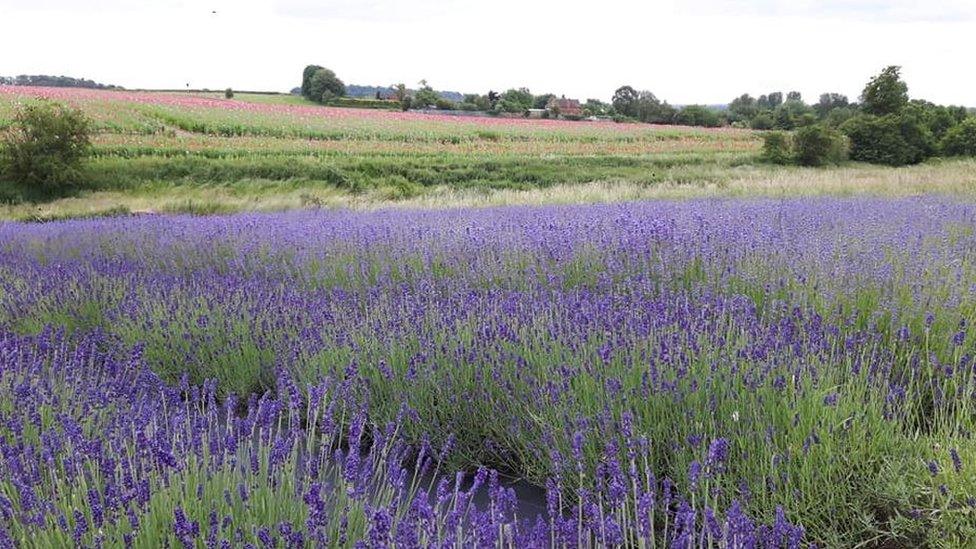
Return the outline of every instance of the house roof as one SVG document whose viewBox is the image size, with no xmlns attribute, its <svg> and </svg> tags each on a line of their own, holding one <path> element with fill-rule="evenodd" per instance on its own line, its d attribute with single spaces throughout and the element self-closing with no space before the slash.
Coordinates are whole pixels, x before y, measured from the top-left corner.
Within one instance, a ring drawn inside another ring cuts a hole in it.
<svg viewBox="0 0 976 549">
<path fill-rule="evenodd" d="M 549 108 L 557 107 L 561 110 L 572 109 L 580 109 L 581 105 L 579 101 L 574 99 L 556 98 L 551 98 L 548 104 Z"/>
</svg>

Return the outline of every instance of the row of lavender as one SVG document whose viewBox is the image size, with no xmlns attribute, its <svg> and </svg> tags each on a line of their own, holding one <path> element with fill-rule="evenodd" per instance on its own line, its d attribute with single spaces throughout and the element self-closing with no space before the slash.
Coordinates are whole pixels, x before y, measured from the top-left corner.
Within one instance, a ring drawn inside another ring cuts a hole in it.
<svg viewBox="0 0 976 549">
<path fill-rule="evenodd" d="M 3 408 L 4 470 L 20 481 L 0 485 L 9 535 L 19 540 L 98 539 L 158 545 L 160 535 L 253 543 L 349 544 L 453 544 L 759 546 L 810 544 L 841 546 L 860 542 L 957 543 L 976 533 L 973 427 L 976 423 L 972 323 L 976 314 L 976 207 L 943 199 L 819 200 L 723 201 L 453 211 L 317 212 L 213 218 L 150 218 L 0 227 L 0 322 L 12 333 L 37 333 L 55 325 L 79 334 L 71 339 L 4 337 L 27 358 L 1 373 L 5 401 L 23 403 Z M 440 471 L 479 471 L 501 470 L 547 488 L 547 514 L 518 519 L 511 493 L 494 482 L 482 506 L 469 504 L 469 486 L 441 486 L 420 471 L 434 454 Z M 43 355 L 94 332 L 100 349 L 140 351 L 114 398 L 105 397 L 97 368 L 80 367 L 74 354 Z M 77 447 L 63 443 L 73 419 L 87 418 L 91 460 L 79 467 Z M 144 425 L 168 438 L 162 453 L 139 449 L 152 443 Z M 260 395 L 268 391 L 282 396 L 239 405 L 230 395 Z M 47 394 L 48 408 L 24 417 L 35 394 Z M 269 408 L 279 415 L 263 429 L 252 419 Z M 97 394 L 98 413 L 72 406 Z M 153 495 L 133 500 L 135 480 Z"/>
<path fill-rule="evenodd" d="M 574 545 L 653 544 L 655 531 L 683 548 L 721 540 L 730 546 L 796 545 L 804 532 L 779 513 L 771 526 L 756 525 L 735 503 L 721 520 L 712 507 L 698 508 L 680 497 L 670 479 L 658 483 L 650 473 L 625 472 L 618 462 L 605 478 L 633 488 L 637 505 L 617 495 L 613 486 L 589 493 L 567 510 L 558 486 L 548 492 L 546 513 L 520 518 L 514 489 L 504 486 L 497 471 L 480 468 L 471 476 L 442 469 L 451 444 L 435 449 L 428 443 L 408 445 L 400 431 L 418 419 L 406 407 L 393 423 L 371 425 L 362 402 L 363 379 L 352 375 L 340 381 L 327 378 L 303 392 L 282 372 L 278 394 L 252 395 L 243 402 L 232 396 L 219 403 L 215 383 L 192 386 L 186 380 L 169 387 L 145 365 L 139 349 L 125 350 L 105 334 L 66 338 L 63 332 L 46 331 L 35 338 L 0 334 L 2 406 L 4 434 L 0 488 L 0 546 L 81 547 L 241 546 L 284 547 L 328 546 L 467 547 Z M 706 476 L 725 467 L 728 442 L 720 439 L 711 444 Z"/>
</svg>

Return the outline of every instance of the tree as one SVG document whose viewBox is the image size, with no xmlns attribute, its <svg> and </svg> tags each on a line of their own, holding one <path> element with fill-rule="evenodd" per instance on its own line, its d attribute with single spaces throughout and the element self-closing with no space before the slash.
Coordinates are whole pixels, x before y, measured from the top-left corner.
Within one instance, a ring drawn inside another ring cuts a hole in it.
<svg viewBox="0 0 976 549">
<path fill-rule="evenodd" d="M 908 88 L 906 83 L 900 79 L 900 66 L 888 66 L 879 74 L 870 80 L 864 89 L 861 96 L 862 109 L 869 114 L 880 116 L 899 113 L 908 103 Z"/>
<path fill-rule="evenodd" d="M 790 91 L 787 95 L 786 102 L 802 102 L 802 96 L 801 92 L 797 91 Z"/>
<path fill-rule="evenodd" d="M 612 106 L 600 100 L 591 98 L 586 100 L 582 107 L 584 113 L 590 116 L 605 116 L 609 114 Z"/>
<path fill-rule="evenodd" d="M 301 90 L 301 95 L 308 99 L 317 101 L 318 98 L 313 99 L 310 90 L 311 79 L 317 71 L 325 68 L 317 65 L 307 65 L 303 71 Z"/>
<path fill-rule="evenodd" d="M 743 94 L 735 99 L 729 104 L 728 109 L 734 120 L 740 120 L 744 121 L 751 120 L 759 111 L 756 100 L 748 94 Z"/>
<path fill-rule="evenodd" d="M 896 166 L 919 163 L 935 153 L 935 144 L 930 132 L 918 118 L 910 113 L 881 116 L 861 114 L 850 119 L 841 126 L 841 131 L 850 138 L 850 157 L 854 160 Z"/>
<path fill-rule="evenodd" d="M 0 153 L 7 177 L 17 182 L 48 192 L 60 190 L 82 182 L 82 167 L 84 159 L 90 154 L 90 121 L 81 111 L 61 104 L 43 102 L 21 107 L 15 115 L 11 128 L 5 135 Z"/>
<path fill-rule="evenodd" d="M 440 97 L 434 89 L 428 84 L 426 80 L 421 80 L 419 83 L 421 87 L 414 95 L 413 100 L 413 106 L 421 108 L 425 108 L 436 105 Z"/>
<path fill-rule="evenodd" d="M 825 119 L 833 109 L 846 108 L 850 105 L 847 96 L 837 93 L 825 93 L 820 95 L 818 103 L 813 107 L 821 119 Z"/>
<path fill-rule="evenodd" d="M 767 95 L 761 95 L 757 102 L 757 106 L 761 109 L 774 109 L 783 103 L 783 97 L 781 92 L 774 92 Z"/>
<path fill-rule="evenodd" d="M 948 130 L 941 144 L 944 154 L 951 156 L 972 156 L 976 157 L 976 117 L 971 117 Z"/>
<path fill-rule="evenodd" d="M 309 85 L 309 93 L 308 98 L 314 101 L 320 102 L 324 102 L 335 97 L 343 97 L 346 93 L 346 89 L 344 83 L 338 78 L 334 72 L 328 69 L 323 68 L 316 71 L 311 78 Z"/>
<path fill-rule="evenodd" d="M 520 113 L 532 108 L 534 97 L 528 89 L 523 87 L 516 89 L 509 89 L 500 96 L 499 106 L 502 111 L 512 113 Z"/>
<path fill-rule="evenodd" d="M 698 105 L 688 105 L 677 112 L 674 119 L 677 124 L 689 126 L 716 127 L 721 125 L 721 118 L 716 112 L 704 106 Z"/>
<path fill-rule="evenodd" d="M 227 88 L 224 94 L 226 99 L 231 99 L 234 97 L 234 93 L 232 89 L 233 88 Z"/>
<path fill-rule="evenodd" d="M 555 94 L 550 93 L 546 93 L 541 95 L 535 96 L 533 102 L 533 108 L 540 109 L 545 109 L 547 106 L 550 100 L 556 97 Z"/>
<path fill-rule="evenodd" d="M 398 101 L 403 102 L 407 98 L 408 94 L 407 87 L 403 83 L 399 83 L 391 86 L 394 90 L 394 96 Z"/>
<path fill-rule="evenodd" d="M 616 112 L 625 116 L 637 118 L 637 104 L 640 98 L 639 94 L 632 86 L 626 85 L 618 88 L 614 93 L 611 101 Z"/>
</svg>

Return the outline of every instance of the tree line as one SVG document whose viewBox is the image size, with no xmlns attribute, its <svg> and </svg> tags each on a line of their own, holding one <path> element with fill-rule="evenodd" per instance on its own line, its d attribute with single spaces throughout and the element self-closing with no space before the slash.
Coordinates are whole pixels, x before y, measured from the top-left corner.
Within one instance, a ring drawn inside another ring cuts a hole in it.
<svg viewBox="0 0 976 549">
<path fill-rule="evenodd" d="M 102 84 L 88 79 L 63 76 L 39 75 L 20 75 L 13 77 L 4 77 L 0 76 L 0 85 L 23 86 L 52 87 L 67 87 L 97 89 L 125 89 L 119 86 Z"/>
<path fill-rule="evenodd" d="M 760 101 L 751 102 L 749 96 L 741 96 L 729 109 L 730 115 L 738 117 L 735 121 L 756 129 L 796 130 L 791 133 L 775 132 L 767 133 L 764 138 L 764 157 L 771 162 L 816 165 L 839 162 L 846 159 L 895 166 L 915 164 L 936 156 L 976 156 L 976 118 L 970 110 L 961 106 L 944 106 L 909 97 L 908 86 L 901 77 L 899 66 L 888 66 L 866 84 L 857 103 L 851 102 L 841 94 L 822 94 L 817 105 L 807 106 L 798 94 L 790 94 L 782 104 L 777 104 L 767 96 L 764 104 Z"/>
</svg>

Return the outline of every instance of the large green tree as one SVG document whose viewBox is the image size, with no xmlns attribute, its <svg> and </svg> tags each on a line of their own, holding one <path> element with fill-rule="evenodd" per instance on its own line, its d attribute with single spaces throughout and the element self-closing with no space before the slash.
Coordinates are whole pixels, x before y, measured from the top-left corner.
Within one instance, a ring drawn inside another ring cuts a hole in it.
<svg viewBox="0 0 976 549">
<path fill-rule="evenodd" d="M 866 113 L 881 116 L 898 113 L 907 105 L 909 101 L 907 84 L 900 78 L 900 66 L 889 66 L 884 69 L 867 84 L 862 93 L 861 98 L 862 108 Z"/>
<path fill-rule="evenodd" d="M 313 101 L 324 102 L 333 97 L 340 97 L 346 95 L 346 89 L 344 84 L 336 75 L 332 70 L 323 68 L 316 71 L 311 78 L 309 85 L 309 94 L 307 97 Z"/>
<path fill-rule="evenodd" d="M 310 87 L 312 78 L 317 71 L 325 68 L 318 65 L 307 65 L 303 71 L 301 90 L 301 95 L 311 100 Z"/>
</svg>

